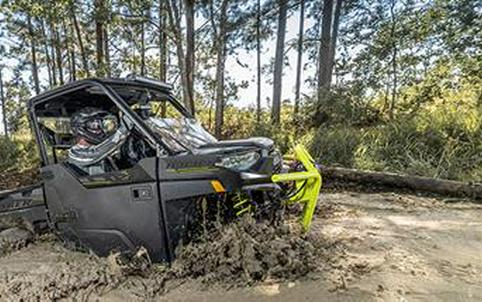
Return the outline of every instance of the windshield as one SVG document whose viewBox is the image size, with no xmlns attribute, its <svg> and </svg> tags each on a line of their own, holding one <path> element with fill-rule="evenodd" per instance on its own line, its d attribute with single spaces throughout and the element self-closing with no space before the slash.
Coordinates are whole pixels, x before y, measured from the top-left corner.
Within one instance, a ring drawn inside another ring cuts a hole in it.
<svg viewBox="0 0 482 302">
<path fill-rule="evenodd" d="M 133 86 L 119 86 L 114 88 L 132 109 L 136 113 L 143 119 L 148 127 L 174 152 L 179 152 L 192 151 L 205 145 L 211 143 L 218 141 L 208 132 L 204 129 L 200 123 L 186 114 L 184 108 L 176 102 L 172 102 L 169 96 L 159 91 L 153 89 Z"/>
<path fill-rule="evenodd" d="M 195 120 L 191 118 L 182 117 L 178 118 L 165 118 L 153 116 L 148 119 L 147 122 L 148 126 L 156 133 L 160 135 L 163 139 L 167 141 L 172 148 L 176 151 L 183 151 L 187 149 L 191 151 L 207 144 L 216 142 L 216 139 L 209 133 Z"/>
</svg>

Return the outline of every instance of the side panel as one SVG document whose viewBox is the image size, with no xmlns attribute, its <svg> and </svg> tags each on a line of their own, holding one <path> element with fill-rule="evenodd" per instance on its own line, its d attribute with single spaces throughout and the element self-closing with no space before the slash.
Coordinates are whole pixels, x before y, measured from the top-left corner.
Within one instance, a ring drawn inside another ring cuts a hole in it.
<svg viewBox="0 0 482 302">
<path fill-rule="evenodd" d="M 3 227 L 9 227 L 11 223 L 28 223 L 36 232 L 41 232 L 47 229 L 47 213 L 43 196 L 43 189 L 41 184 L 38 185 L 9 191 L 0 192 L 0 229 Z"/>
<path fill-rule="evenodd" d="M 190 224 L 196 216 L 196 212 L 199 208 L 197 204 L 202 198 L 219 194 L 213 187 L 211 182 L 214 180 L 221 182 L 226 192 L 232 192 L 242 188 L 242 182 L 238 174 L 228 170 L 216 167 L 212 164 L 216 161 L 216 157 L 199 155 L 196 156 L 188 155 L 186 156 L 179 156 L 160 159 L 159 164 L 160 193 L 166 217 L 166 231 L 171 251 L 175 252 L 182 239 L 186 233 Z"/>
<path fill-rule="evenodd" d="M 63 164 L 48 166 L 42 169 L 42 174 L 45 179 L 45 191 L 52 224 L 62 238 L 69 242 L 75 242 L 79 245 L 89 249 L 101 256 L 105 256 L 111 251 L 131 251 L 142 246 L 146 248 L 153 260 L 158 261 L 168 260 L 168 253 L 164 239 L 162 221 L 160 213 L 158 190 L 155 174 L 156 159 L 145 159 L 139 165 L 150 179 L 135 177 L 129 177 L 128 173 L 122 173 L 121 178 L 114 175 L 95 176 L 95 179 L 80 180 Z"/>
</svg>

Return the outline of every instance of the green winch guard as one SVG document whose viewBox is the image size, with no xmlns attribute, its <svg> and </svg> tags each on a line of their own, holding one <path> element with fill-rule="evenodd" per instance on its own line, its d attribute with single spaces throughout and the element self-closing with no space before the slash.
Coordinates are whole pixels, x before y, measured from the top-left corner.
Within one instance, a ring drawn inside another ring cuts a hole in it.
<svg viewBox="0 0 482 302">
<path fill-rule="evenodd" d="M 287 201 L 288 204 L 295 203 L 300 203 L 304 204 L 302 221 L 302 225 L 305 232 L 309 230 L 312 220 L 318 197 L 322 183 L 322 178 L 320 173 L 314 163 L 314 160 L 303 145 L 296 145 L 294 148 L 294 159 L 302 163 L 306 171 L 278 174 L 272 175 L 272 181 L 276 183 L 281 182 L 295 181 L 297 193 Z"/>
</svg>

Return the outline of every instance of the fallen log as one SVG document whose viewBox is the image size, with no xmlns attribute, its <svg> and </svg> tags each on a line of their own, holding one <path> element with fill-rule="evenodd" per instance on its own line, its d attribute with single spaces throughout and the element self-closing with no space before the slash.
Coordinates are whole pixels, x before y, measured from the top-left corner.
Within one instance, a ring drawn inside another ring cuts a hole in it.
<svg viewBox="0 0 482 302">
<path fill-rule="evenodd" d="M 379 186 L 413 190 L 419 192 L 427 192 L 456 197 L 462 197 L 482 201 L 482 183 L 468 183 L 457 181 L 437 179 L 425 177 L 404 175 L 393 173 L 368 171 L 364 171 L 353 169 L 334 167 L 321 166 L 320 169 L 324 178 L 338 180 L 366 185 L 379 185 Z"/>
</svg>

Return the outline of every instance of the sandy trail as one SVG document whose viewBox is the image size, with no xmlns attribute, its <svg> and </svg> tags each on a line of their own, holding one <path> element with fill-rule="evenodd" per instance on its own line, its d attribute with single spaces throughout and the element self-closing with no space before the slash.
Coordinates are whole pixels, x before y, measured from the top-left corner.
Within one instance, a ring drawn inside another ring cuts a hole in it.
<svg viewBox="0 0 482 302">
<path fill-rule="evenodd" d="M 316 278 L 304 278 L 288 282 L 267 281 L 250 287 L 228 287 L 222 284 L 208 286 L 196 280 L 178 280 L 165 283 L 152 277 L 119 275 L 106 259 L 100 259 L 95 256 L 68 251 L 55 241 L 48 239 L 0 257 L 0 300 L 37 299 L 95 300 L 99 298 L 103 301 L 144 300 L 149 297 L 158 301 L 318 301 L 322 300 L 345 301 L 425 301 L 429 300 L 456 301 L 482 301 L 482 206 L 471 203 L 450 203 L 431 198 L 391 193 L 341 193 L 324 193 L 320 199 L 320 208 L 315 219 L 309 236 L 332 239 L 343 243 L 343 250 L 333 252 L 333 256 L 328 265 L 324 259 L 320 259 L 320 271 Z"/>
</svg>

